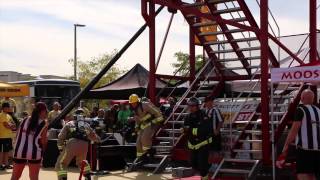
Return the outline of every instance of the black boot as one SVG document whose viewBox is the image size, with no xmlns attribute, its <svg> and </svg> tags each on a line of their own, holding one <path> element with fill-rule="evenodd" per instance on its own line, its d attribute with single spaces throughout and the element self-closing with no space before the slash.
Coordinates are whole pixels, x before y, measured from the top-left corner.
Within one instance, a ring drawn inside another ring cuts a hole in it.
<svg viewBox="0 0 320 180">
<path fill-rule="evenodd" d="M 85 176 L 84 174 L 85 180 L 91 180 L 91 175 L 90 174 L 86 174 Z"/>
</svg>

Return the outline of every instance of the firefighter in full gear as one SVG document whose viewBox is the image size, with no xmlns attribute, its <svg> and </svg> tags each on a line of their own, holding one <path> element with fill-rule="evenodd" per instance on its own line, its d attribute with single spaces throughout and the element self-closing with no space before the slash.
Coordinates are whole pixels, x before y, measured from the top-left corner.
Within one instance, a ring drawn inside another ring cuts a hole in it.
<svg viewBox="0 0 320 180">
<path fill-rule="evenodd" d="M 150 151 L 152 146 L 152 138 L 159 126 L 163 121 L 164 119 L 160 111 L 150 102 L 140 101 L 139 97 L 135 94 L 132 94 L 129 98 L 129 103 L 133 111 L 134 115 L 133 119 L 134 119 L 136 123 L 135 128 L 137 135 L 136 145 L 137 155 L 137 159 L 139 159 Z"/>
<path fill-rule="evenodd" d="M 91 180 L 91 175 L 90 177 L 91 170 L 90 166 L 86 159 L 89 143 L 90 141 L 94 141 L 98 142 L 100 139 L 93 130 L 88 123 L 84 121 L 84 109 L 78 108 L 75 112 L 74 119 L 66 124 L 61 131 L 58 136 L 58 148 L 61 152 L 56 163 L 55 168 L 58 176 L 58 180 L 67 180 L 67 168 L 74 157 L 76 159 L 76 163 L 80 170 L 82 162 L 86 163 L 83 169 L 83 175 L 85 178 L 85 180 Z"/>
<path fill-rule="evenodd" d="M 197 98 L 193 97 L 186 103 L 188 104 L 189 114 L 185 118 L 184 122 L 183 131 L 186 136 L 188 141 L 187 145 L 191 152 L 191 156 L 190 159 L 192 167 L 194 170 L 199 172 L 202 180 L 208 180 L 208 171 L 210 166 L 208 162 L 210 146 L 212 142 L 213 129 L 213 125 L 212 123 L 206 114 L 205 111 L 200 109 L 200 102 Z"/>
</svg>

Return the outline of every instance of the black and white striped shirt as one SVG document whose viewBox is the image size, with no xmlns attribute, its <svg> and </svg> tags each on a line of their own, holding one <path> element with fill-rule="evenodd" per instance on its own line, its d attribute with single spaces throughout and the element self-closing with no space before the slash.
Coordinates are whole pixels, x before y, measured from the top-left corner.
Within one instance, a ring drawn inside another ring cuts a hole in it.
<svg viewBox="0 0 320 180">
<path fill-rule="evenodd" d="M 15 146 L 14 154 L 14 158 L 16 159 L 35 160 L 41 160 L 42 158 L 43 149 L 40 142 L 41 138 L 41 135 L 45 128 L 45 124 L 46 124 L 44 120 L 39 120 L 38 126 L 36 127 L 34 131 L 29 131 L 31 132 L 27 133 L 27 129 L 30 122 L 30 118 L 25 118 L 22 122 L 17 134 L 17 138 Z"/>
<path fill-rule="evenodd" d="M 213 129 L 216 130 L 220 122 L 223 122 L 223 118 L 222 117 L 219 109 L 214 107 L 210 109 L 205 109 L 206 111 L 206 115 L 209 116 L 207 117 L 213 121 Z"/>
<path fill-rule="evenodd" d="M 297 111 L 295 115 L 295 121 L 302 121 L 301 126 L 295 141 L 297 146 L 303 149 L 308 150 L 320 150 L 320 109 L 317 107 L 313 105 L 300 105 L 297 110 Z"/>
</svg>

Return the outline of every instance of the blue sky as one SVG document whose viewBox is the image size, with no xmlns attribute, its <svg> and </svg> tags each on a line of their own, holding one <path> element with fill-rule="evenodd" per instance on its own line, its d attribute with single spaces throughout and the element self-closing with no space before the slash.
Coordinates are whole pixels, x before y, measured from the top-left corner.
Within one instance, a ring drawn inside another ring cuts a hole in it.
<svg viewBox="0 0 320 180">
<path fill-rule="evenodd" d="M 0 70 L 12 70 L 37 75 L 42 74 L 71 75 L 73 71 L 71 65 L 66 61 L 73 57 L 73 24 L 78 23 L 87 24 L 86 28 L 79 28 L 78 33 L 78 57 L 82 60 L 87 60 L 91 58 L 116 49 L 120 49 L 133 34 L 144 22 L 140 14 L 140 0 L 134 0 L 27 0 L 0 0 Z M 308 31 L 308 0 L 269 0 L 270 6 L 280 25 L 282 35 L 298 33 L 304 33 Z M 173 54 L 179 50 L 188 52 L 188 27 L 179 13 L 174 20 L 173 24 L 158 72 L 163 73 L 171 73 L 172 69 L 170 65 L 174 60 Z M 120 67 L 128 69 L 137 63 L 141 63 L 148 68 L 148 40 L 146 31 L 121 59 L 118 63 Z M 159 47 L 170 15 L 166 12 L 162 12 L 157 19 L 157 47 Z M 248 0 L 248 5 L 252 10 L 255 17 L 258 17 L 259 13 L 255 0 Z M 318 24 L 320 19 L 318 15 Z"/>
</svg>

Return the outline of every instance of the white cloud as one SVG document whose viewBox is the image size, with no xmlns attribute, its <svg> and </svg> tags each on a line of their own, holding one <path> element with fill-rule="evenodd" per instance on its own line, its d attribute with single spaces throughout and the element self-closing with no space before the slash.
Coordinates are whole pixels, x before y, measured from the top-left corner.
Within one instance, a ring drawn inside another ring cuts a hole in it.
<svg viewBox="0 0 320 180">
<path fill-rule="evenodd" d="M 93 0 L 89 1 L 79 0 L 30 0 L 26 1 L 22 0 L 0 0 L 0 70 L 13 70 L 25 73 L 38 74 L 46 74 L 69 75 L 73 73 L 71 65 L 67 63 L 67 60 L 73 57 L 73 23 L 82 23 L 88 26 L 78 30 L 78 56 L 84 60 L 100 55 L 106 52 L 110 52 L 114 49 L 120 49 L 135 32 L 144 22 L 140 12 L 140 0 Z M 188 53 L 188 27 L 182 18 L 178 13 L 174 20 L 159 68 L 159 73 L 171 73 L 172 69 L 170 65 L 174 60 L 173 53 L 181 50 Z M 119 62 L 121 67 L 130 68 L 136 63 L 140 63 L 148 68 L 148 30 L 142 35 L 123 56 Z M 283 32 L 297 33 L 305 30 L 305 23 L 288 18 L 279 18 L 284 29 Z M 159 49 L 168 22 L 169 16 L 165 8 L 157 19 L 157 49 Z M 1 21 L 1 16 L 4 17 L 10 16 L 1 12 L 1 10 L 16 12 L 19 18 L 14 21 Z M 40 15 L 25 19 L 25 11 Z"/>
</svg>

